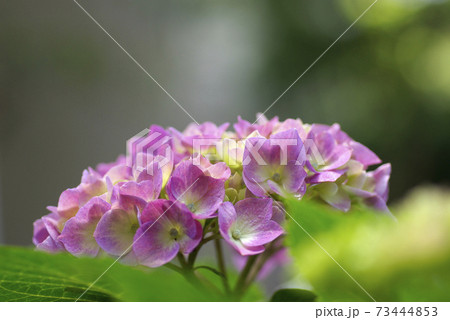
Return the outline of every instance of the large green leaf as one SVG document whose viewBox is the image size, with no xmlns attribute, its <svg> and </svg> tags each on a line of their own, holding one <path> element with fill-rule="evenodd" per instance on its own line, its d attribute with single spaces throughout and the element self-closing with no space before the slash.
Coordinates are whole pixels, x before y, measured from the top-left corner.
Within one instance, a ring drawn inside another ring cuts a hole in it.
<svg viewBox="0 0 450 320">
<path fill-rule="evenodd" d="M 75 301 L 100 275 L 105 274 L 81 297 L 80 301 L 203 301 L 220 300 L 219 296 L 204 291 L 186 281 L 182 276 L 171 270 L 163 268 L 154 269 L 130 267 L 116 263 L 109 269 L 114 260 L 107 258 L 92 259 L 88 258 L 76 258 L 66 254 L 49 254 L 26 248 L 8 247 L 0 247 L 0 301 Z"/>
<path fill-rule="evenodd" d="M 322 301 L 372 301 L 371 295 L 376 301 L 448 301 L 450 297 L 450 239 L 450 197 L 448 193 L 434 190 L 417 193 L 405 200 L 405 204 L 397 210 L 398 222 L 374 212 L 363 212 L 341 213 L 324 206 L 303 201 L 288 201 L 288 212 L 292 217 L 287 224 L 288 232 L 288 242 L 294 261 L 293 273 L 298 273 L 311 283 Z"/>
</svg>

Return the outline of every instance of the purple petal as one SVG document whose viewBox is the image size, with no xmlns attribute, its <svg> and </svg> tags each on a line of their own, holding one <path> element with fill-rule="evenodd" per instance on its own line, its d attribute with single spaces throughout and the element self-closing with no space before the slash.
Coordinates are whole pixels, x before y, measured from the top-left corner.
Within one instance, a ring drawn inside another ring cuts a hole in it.
<svg viewBox="0 0 450 320">
<path fill-rule="evenodd" d="M 266 244 L 272 241 L 282 234 L 283 234 L 284 230 L 279 224 L 274 221 L 270 220 L 270 221 L 261 222 L 257 225 L 253 227 L 251 232 L 246 233 L 241 239 L 242 244 L 247 247 L 253 247 Z"/>
<path fill-rule="evenodd" d="M 285 131 L 291 129 L 295 129 L 298 133 L 300 137 L 303 141 L 306 139 L 307 135 L 303 127 L 303 122 L 299 119 L 287 119 L 279 125 L 276 129 L 276 132 L 280 132 Z"/>
<path fill-rule="evenodd" d="M 243 175 L 243 179 L 245 184 L 247 188 L 247 191 L 257 197 L 267 197 L 268 195 L 268 191 L 272 189 L 266 184 L 268 183 L 257 183 L 254 178 L 247 178 L 247 175 Z"/>
<path fill-rule="evenodd" d="M 258 120 L 258 124 L 252 124 L 238 116 L 238 122 L 234 126 L 236 132 L 239 138 L 245 138 L 255 131 L 258 131 L 261 135 L 265 137 L 269 137 L 275 127 L 279 124 L 278 117 L 273 117 L 270 121 L 263 115 L 257 115 Z"/>
<path fill-rule="evenodd" d="M 188 255 L 200 242 L 202 235 L 202 228 L 199 222 L 194 220 L 189 212 L 169 201 L 162 202 L 152 201 L 144 210 L 141 220 L 148 221 L 139 228 L 134 238 L 135 242 L 133 246 L 134 251 L 141 263 L 150 267 L 156 267 L 166 263 L 175 257 L 178 251 Z"/>
<path fill-rule="evenodd" d="M 247 137 L 250 133 L 254 131 L 254 127 L 251 124 L 251 123 L 245 120 L 243 120 L 239 115 L 238 117 L 238 121 L 234 125 L 235 130 L 238 135 L 239 138 L 243 138 Z"/>
<path fill-rule="evenodd" d="M 272 215 L 272 207 L 273 203 L 272 199 L 268 198 L 262 199 L 258 199 L 252 198 L 254 199 L 245 199 L 240 201 L 235 204 L 235 209 L 238 217 L 247 219 L 251 224 L 253 219 L 261 220 L 265 220 L 267 221 L 271 219 Z"/>
<path fill-rule="evenodd" d="M 261 199 L 252 198 L 239 201 L 234 208 L 229 202 L 219 208 L 219 227 L 222 235 L 226 241 L 243 255 L 248 255 L 260 253 L 265 249 L 263 245 L 273 240 L 283 233 L 283 229 L 275 221 L 271 220 L 272 216 L 272 199 Z"/>
<path fill-rule="evenodd" d="M 256 255 L 261 253 L 264 252 L 265 248 L 264 246 L 258 246 L 252 247 L 243 245 L 241 242 L 232 241 L 227 243 L 231 244 L 241 255 L 245 256 L 252 255 Z M 227 241 L 226 237 L 225 240 Z"/>
<path fill-rule="evenodd" d="M 313 175 L 307 178 L 306 177 L 306 182 L 310 184 L 316 184 L 324 182 L 335 182 L 338 178 L 342 176 L 343 172 L 341 171 L 323 171 L 325 172 L 320 172 Z"/>
<path fill-rule="evenodd" d="M 152 268 L 158 267 L 171 261 L 177 254 L 179 250 L 179 244 L 166 235 L 165 231 L 166 231 L 162 224 L 155 223 L 155 224 L 148 222 L 138 229 L 134 238 L 133 250 L 140 263 Z"/>
<path fill-rule="evenodd" d="M 107 202 L 103 200 L 98 197 L 94 197 L 96 198 L 93 198 L 81 208 L 80 209 L 75 217 L 81 220 L 85 220 L 88 221 L 92 220 L 94 221 L 100 219 L 103 214 L 110 209 L 111 205 Z"/>
<path fill-rule="evenodd" d="M 306 161 L 306 157 L 302 142 L 296 130 L 292 129 L 272 135 L 270 139 L 258 138 L 251 138 L 247 140 L 244 151 L 243 174 L 244 181 L 247 187 L 253 194 L 263 197 L 268 192 L 277 193 L 284 196 L 288 193 L 295 193 L 300 189 L 304 182 L 306 175 L 303 165 Z"/>
<path fill-rule="evenodd" d="M 112 209 L 119 209 L 124 210 L 128 212 L 132 212 L 136 214 L 136 215 L 140 213 L 144 209 L 147 204 L 147 202 L 141 198 L 133 196 L 122 194 L 120 190 L 118 196 L 115 201 L 111 201 L 112 206 L 111 204 Z"/>
<path fill-rule="evenodd" d="M 369 172 L 368 175 L 373 177 L 375 181 L 375 193 L 377 194 L 386 202 L 388 198 L 389 186 L 388 184 L 389 182 L 391 171 L 391 165 L 392 164 L 388 163 L 379 167 L 373 172 Z"/>
<path fill-rule="evenodd" d="M 62 192 L 59 199 L 58 204 L 57 210 L 59 215 L 62 217 L 69 218 L 73 217 L 78 211 L 79 207 L 80 191 L 75 188 L 71 188 L 73 189 L 68 189 Z"/>
<path fill-rule="evenodd" d="M 327 165 L 321 168 L 322 171 L 327 170 L 334 170 L 345 165 L 350 159 L 352 155 L 352 150 L 344 146 L 336 146 L 332 152 L 326 160 Z"/>
<path fill-rule="evenodd" d="M 264 115 L 258 114 L 257 113 L 258 123 L 257 130 L 259 131 L 262 136 L 268 137 L 270 136 L 273 130 L 279 123 L 279 118 L 276 116 L 270 120 L 267 119 Z"/>
<path fill-rule="evenodd" d="M 339 187 L 336 183 L 327 182 L 329 183 L 322 183 L 320 186 L 320 193 L 321 198 L 332 206 L 336 208 L 345 212 L 349 210 L 351 205 L 351 202 L 349 197 L 343 188 Z"/>
<path fill-rule="evenodd" d="M 194 196 L 190 199 L 197 200 L 189 203 L 185 203 L 185 204 L 193 214 L 195 218 L 200 219 L 210 218 L 215 216 L 218 208 L 223 201 L 225 194 L 224 182 L 222 180 L 218 180 L 208 177 L 203 177 L 198 180 L 197 184 L 205 184 L 207 187 L 207 192 L 200 198 Z M 192 204 L 192 206 L 188 205 Z"/>
<path fill-rule="evenodd" d="M 348 146 L 339 144 L 336 137 L 336 132 L 334 132 L 332 127 L 326 128 L 319 126 L 313 126 L 307 138 L 312 140 L 317 148 L 324 163 L 318 163 L 316 167 L 320 167 L 320 171 L 332 170 L 336 169 L 346 164 L 350 160 L 352 153 L 352 149 Z M 313 156 L 313 149 L 309 149 L 309 157 Z"/>
<path fill-rule="evenodd" d="M 230 177 L 231 173 L 231 171 L 229 167 L 223 162 L 219 162 L 207 168 L 207 174 L 213 178 L 222 180 L 226 180 Z"/>
<path fill-rule="evenodd" d="M 67 221 L 63 230 L 59 238 L 58 238 L 64 245 L 67 251 L 76 256 L 88 255 L 89 256 L 95 256 L 99 253 L 99 248 L 93 236 L 95 229 L 96 225 L 96 221 L 87 221 L 83 220 L 73 217 Z"/>
<path fill-rule="evenodd" d="M 149 202 L 138 217 L 141 225 L 142 225 L 149 222 L 153 223 L 162 218 L 166 213 L 174 204 L 173 202 L 165 199 L 160 199 Z"/>
<path fill-rule="evenodd" d="M 186 204 L 192 203 L 196 202 L 206 195 L 208 188 L 208 184 L 210 177 L 202 176 L 195 180 L 191 183 L 186 185 L 186 183 L 181 179 L 176 177 L 172 177 L 167 185 L 166 190 L 170 200 L 175 201 L 179 201 Z"/>
<path fill-rule="evenodd" d="M 130 180 L 133 178 L 132 171 L 131 167 L 124 165 L 119 165 L 112 167 L 105 175 L 105 177 L 109 177 L 109 178 L 113 184 L 114 184 L 120 181 L 125 181 Z"/>
<path fill-rule="evenodd" d="M 139 226 L 139 223 L 135 212 L 129 212 L 119 209 L 114 209 L 105 213 L 99 221 L 94 233 L 94 237 L 100 247 L 109 254 L 116 256 L 124 255 L 125 252 L 131 249 L 134 237 Z"/>
<path fill-rule="evenodd" d="M 146 135 L 131 139 L 127 141 L 127 149 L 129 156 L 127 160 L 127 163 L 129 167 L 140 170 L 144 168 L 145 169 L 155 156 L 161 155 L 165 156 L 169 159 L 169 163 L 173 161 L 172 148 L 173 147 L 172 136 L 165 130 L 161 127 L 153 125 L 151 126 L 149 131 Z"/>
<path fill-rule="evenodd" d="M 155 184 L 155 188 L 161 188 L 162 184 L 163 177 L 163 173 L 161 167 L 162 163 L 158 161 L 160 161 L 164 160 L 162 158 L 156 157 L 158 158 L 154 158 L 152 162 L 150 162 L 142 172 L 135 173 L 137 176 L 135 181 L 139 183 L 143 181 L 151 181 Z M 168 166 L 169 164 L 169 168 L 171 171 L 171 164 L 169 161 Z"/>
<path fill-rule="evenodd" d="M 197 246 L 201 240 L 203 232 L 202 226 L 199 221 L 194 220 L 192 216 L 188 210 L 184 210 L 182 207 L 175 205 L 169 211 L 168 219 L 171 221 L 172 225 L 178 225 L 180 232 L 180 236 L 176 239 L 180 246 L 180 251 L 184 254 L 188 254 L 194 250 Z"/>
<path fill-rule="evenodd" d="M 367 205 L 381 211 L 389 212 L 386 203 L 388 196 L 388 185 L 391 169 L 391 164 L 385 164 L 376 169 L 375 171 L 366 173 L 364 172 L 356 176 L 354 176 L 352 180 L 347 182 L 350 185 L 344 185 L 343 188 L 349 193 L 364 200 L 363 201 Z"/>
<path fill-rule="evenodd" d="M 368 198 L 364 199 L 364 201 L 363 201 L 367 206 L 375 209 L 382 212 L 387 214 L 395 219 L 395 218 L 392 214 L 387 206 L 385 201 L 380 196 L 376 195 L 375 196 Z"/>
<path fill-rule="evenodd" d="M 203 175 L 203 173 L 199 177 L 196 173 L 192 177 L 197 176 L 192 182 L 190 178 L 184 179 L 174 176 L 170 179 L 167 185 L 166 190 L 170 200 L 180 202 L 186 205 L 189 210 L 193 213 L 196 218 L 201 219 L 208 218 L 214 216 L 216 211 L 223 200 L 225 196 L 224 180 L 218 180 L 208 176 Z M 192 165 L 190 168 L 195 168 L 199 170 L 197 167 Z"/>
<path fill-rule="evenodd" d="M 236 219 L 237 218 L 236 211 L 232 203 L 230 202 L 224 202 L 219 208 L 218 212 L 218 216 L 220 232 L 223 234 L 228 234 L 228 231 L 232 224 Z"/>
<path fill-rule="evenodd" d="M 56 213 L 51 213 L 34 222 L 34 228 L 33 243 L 36 245 L 37 249 L 49 252 L 56 252 L 64 250 L 64 245 L 58 240 L 59 234 L 60 236 L 59 226 L 62 222 L 60 217 Z"/>
<path fill-rule="evenodd" d="M 341 130 L 339 124 L 336 124 L 336 123 L 331 126 L 320 124 L 314 124 L 312 125 L 309 133 L 308 136 L 309 137 L 319 134 L 326 131 L 332 134 L 333 138 L 334 137 L 338 144 L 341 144 L 348 143 L 353 140 L 346 134 L 346 133 Z"/>
<path fill-rule="evenodd" d="M 106 202 L 97 197 L 92 199 L 80 209 L 76 216 L 67 221 L 61 234 L 58 238 L 64 245 L 67 251 L 76 256 L 86 255 L 95 256 L 98 254 L 99 248 L 93 235 L 97 224 L 103 214 L 110 209 L 110 205 Z"/>
<path fill-rule="evenodd" d="M 330 157 L 333 152 L 335 147 L 336 147 L 336 142 L 333 136 L 328 132 L 322 132 L 314 136 L 314 143 L 315 141 L 317 147 L 320 151 L 322 158 L 326 160 Z"/>
<path fill-rule="evenodd" d="M 139 183 L 131 181 L 124 184 L 120 187 L 120 194 L 125 195 L 136 197 L 142 199 L 146 201 L 150 201 L 158 198 L 161 188 L 161 184 L 155 188 L 154 182 L 150 180 L 146 180 Z"/>
<path fill-rule="evenodd" d="M 378 164 L 382 162 L 381 161 L 377 155 L 369 149 L 363 145 L 357 142 L 353 141 L 352 140 L 349 144 L 353 151 L 352 158 L 362 163 L 366 169 L 370 165 Z"/>
<path fill-rule="evenodd" d="M 33 240 L 32 240 L 34 245 L 38 245 L 38 244 L 43 242 L 49 235 L 48 231 L 46 230 L 45 225 L 42 219 L 37 219 L 33 224 Z"/>
<path fill-rule="evenodd" d="M 172 176 L 180 178 L 189 183 L 193 183 L 197 178 L 204 175 L 203 171 L 198 167 L 192 163 L 192 161 L 187 160 L 178 164 L 178 165 L 173 172 Z"/>
<path fill-rule="evenodd" d="M 342 186 L 348 193 L 361 198 L 369 198 L 374 196 L 377 195 L 373 192 L 365 190 L 350 186 L 344 185 Z"/>
<path fill-rule="evenodd" d="M 286 218 L 286 216 L 284 208 L 282 203 L 274 201 L 273 204 L 272 215 L 271 219 L 281 225 L 285 222 Z"/>
<path fill-rule="evenodd" d="M 199 154 L 200 155 L 198 155 L 192 159 L 193 164 L 197 166 L 207 175 L 213 178 L 223 180 L 227 180 L 231 175 L 231 171 L 229 167 L 227 166 L 225 162 L 219 162 L 213 165 L 210 162 L 207 158 Z"/>
<path fill-rule="evenodd" d="M 287 166 L 282 167 L 282 173 L 281 182 L 285 190 L 289 193 L 294 194 L 298 190 L 299 190 L 303 183 L 307 175 L 307 174 L 303 167 L 298 164 L 295 160 L 293 160 L 288 162 Z"/>
<path fill-rule="evenodd" d="M 335 123 L 330 128 L 330 130 L 333 134 L 335 138 L 339 144 L 349 143 L 349 142 L 353 141 L 346 133 L 342 131 L 339 124 Z"/>
<path fill-rule="evenodd" d="M 84 204 L 90 199 L 95 196 L 101 195 L 107 191 L 106 184 L 102 176 L 91 168 L 88 168 L 88 170 L 84 170 L 81 183 L 78 187 L 81 193 L 80 204 Z"/>
<path fill-rule="evenodd" d="M 297 160 L 303 164 L 303 161 L 306 157 L 305 151 L 303 147 L 303 143 L 296 129 L 291 129 L 272 135 L 270 139 L 271 144 L 281 155 L 281 165 L 286 164 L 288 161 Z"/>
</svg>

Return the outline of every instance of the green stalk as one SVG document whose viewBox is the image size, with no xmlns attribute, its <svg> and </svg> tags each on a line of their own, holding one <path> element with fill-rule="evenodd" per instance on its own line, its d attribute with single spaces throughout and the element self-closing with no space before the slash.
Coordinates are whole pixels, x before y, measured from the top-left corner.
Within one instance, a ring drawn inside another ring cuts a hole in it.
<svg viewBox="0 0 450 320">
<path fill-rule="evenodd" d="M 219 296 L 223 293 L 215 286 L 205 278 L 201 275 L 195 273 L 193 268 L 189 266 L 186 260 L 180 252 L 177 256 L 179 260 L 181 267 L 175 265 L 171 263 L 166 264 L 165 266 L 172 270 L 173 270 L 181 274 L 191 284 L 196 287 L 200 285 L 203 289 Z"/>
<path fill-rule="evenodd" d="M 224 260 L 221 242 L 220 243 L 220 239 L 215 239 L 214 241 L 215 243 L 216 255 L 218 266 L 220 271 L 223 275 L 222 280 L 225 292 L 228 296 L 230 293 L 230 289 L 227 276 Z"/>
<path fill-rule="evenodd" d="M 244 268 L 241 273 L 236 284 L 234 291 L 234 295 L 239 299 L 241 298 L 244 292 L 244 288 L 246 283 L 247 277 L 251 270 L 254 264 L 259 256 L 257 255 L 251 255 L 253 256 L 249 256 L 249 257 Z"/>
<path fill-rule="evenodd" d="M 245 292 L 248 288 L 255 280 L 264 265 L 269 259 L 271 257 L 282 247 L 274 247 L 273 244 L 269 244 L 269 245 L 264 253 L 260 255 L 253 267 L 249 273 L 246 279 L 242 288 L 242 292 Z"/>
</svg>

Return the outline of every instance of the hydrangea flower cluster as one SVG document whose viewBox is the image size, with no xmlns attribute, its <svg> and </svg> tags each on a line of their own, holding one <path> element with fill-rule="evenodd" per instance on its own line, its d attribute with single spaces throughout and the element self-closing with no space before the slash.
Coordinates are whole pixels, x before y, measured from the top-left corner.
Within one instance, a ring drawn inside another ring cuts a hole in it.
<svg viewBox="0 0 450 320">
<path fill-rule="evenodd" d="M 377 155 L 366 147 L 350 138 L 338 125 L 305 124 L 299 119 L 288 119 L 282 122 L 276 117 L 270 120 L 261 115 L 253 124 L 239 117 L 233 131 L 228 131 L 229 123 L 218 126 L 210 122 L 189 125 L 184 132 L 152 125 L 145 135 L 135 137 L 129 141 L 127 156 L 120 156 L 115 162 L 99 164 L 95 169 L 89 168 L 83 172 L 80 185 L 63 191 L 56 207 L 48 207 L 50 213 L 35 222 L 33 241 L 38 249 L 52 252 L 66 251 L 76 256 L 94 256 L 105 254 L 120 258 L 123 263 L 156 267 L 166 264 L 178 256 L 182 265 L 192 265 L 199 248 L 208 241 L 222 239 L 241 256 L 269 255 L 280 261 L 286 261 L 282 239 L 285 214 L 282 200 L 288 197 L 316 199 L 343 211 L 349 211 L 352 205 L 366 205 L 387 213 L 388 182 L 391 169 L 390 164 L 383 164 L 373 171 L 368 171 L 368 167 L 382 162 Z"/>
</svg>

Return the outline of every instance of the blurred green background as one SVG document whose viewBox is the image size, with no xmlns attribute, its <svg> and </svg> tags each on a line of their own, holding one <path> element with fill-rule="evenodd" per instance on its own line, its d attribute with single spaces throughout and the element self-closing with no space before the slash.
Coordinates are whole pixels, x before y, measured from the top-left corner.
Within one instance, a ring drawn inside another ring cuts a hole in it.
<svg viewBox="0 0 450 320">
<path fill-rule="evenodd" d="M 0 243 L 30 245 L 32 222 L 46 213 L 45 206 L 56 205 L 60 192 L 79 183 L 82 170 L 99 162 L 112 160 L 125 151 L 125 141 L 153 123 L 182 129 L 192 120 L 106 36 L 73 1 L 44 0 L 37 2 L 18 0 L 0 2 Z M 79 0 L 80 4 L 183 105 L 197 121 L 233 122 L 239 114 L 252 121 L 256 112 L 262 112 L 374 1 L 369 0 L 261 1 L 211 1 Z M 392 162 L 391 203 L 398 201 L 413 187 L 424 184 L 448 185 L 450 179 L 449 154 L 450 144 L 450 1 L 422 0 L 379 0 L 336 44 L 330 51 L 299 80 L 268 112 L 268 116 L 301 117 L 305 122 L 338 123 L 354 138 L 369 146 L 386 162 Z"/>
<path fill-rule="evenodd" d="M 450 189 L 429 186 L 416 188 L 398 204 L 390 207 L 398 214 L 397 222 L 386 216 L 363 211 L 352 215 L 345 214 L 340 216 L 327 207 L 304 201 L 290 201 L 289 206 L 289 213 L 308 233 L 302 231 L 296 223 L 287 223 L 287 242 L 293 261 L 290 267 L 291 280 L 285 286 L 310 288 L 319 296 L 319 301 L 407 301 L 411 302 L 428 301 L 450 301 Z"/>
</svg>

